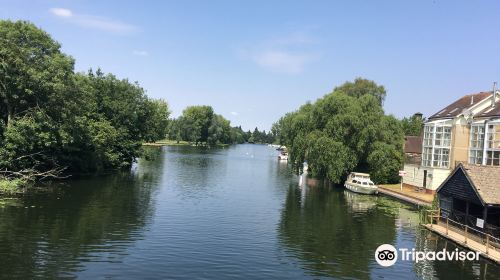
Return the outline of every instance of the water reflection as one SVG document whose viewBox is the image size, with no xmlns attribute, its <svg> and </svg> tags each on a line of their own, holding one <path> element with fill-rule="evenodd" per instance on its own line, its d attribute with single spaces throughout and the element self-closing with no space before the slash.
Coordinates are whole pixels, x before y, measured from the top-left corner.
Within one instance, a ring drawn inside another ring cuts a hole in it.
<svg viewBox="0 0 500 280">
<path fill-rule="evenodd" d="M 346 207 L 348 203 L 343 192 L 335 188 L 323 187 L 308 187 L 306 198 L 301 198 L 301 190 L 293 185 L 289 188 L 278 231 L 280 240 L 288 249 L 289 253 L 293 256 L 302 259 L 304 267 L 310 275 L 319 276 L 345 277 L 361 279 L 370 279 L 369 268 L 373 260 L 372 256 L 375 248 L 381 243 L 394 243 L 396 232 L 393 218 L 382 213 L 373 211 L 361 216 L 352 216 L 349 212 L 351 208 Z"/>
<path fill-rule="evenodd" d="M 355 215 L 358 214 L 363 214 L 376 207 L 376 198 L 361 194 L 354 193 L 350 191 L 346 190 L 343 191 L 344 198 L 346 202 L 347 205 L 351 211 L 351 213 Z"/>
<path fill-rule="evenodd" d="M 164 165 L 160 159 L 155 165 L 143 164 L 132 173 L 124 173 L 111 176 L 74 180 L 70 188 L 63 188 L 56 193 L 33 196 L 18 200 L 19 206 L 6 206 L 0 209 L 0 276 L 9 276 L 9 278 L 31 278 L 40 277 L 44 278 L 71 277 L 84 269 L 82 262 L 120 262 L 127 254 L 127 248 L 136 241 L 142 238 L 144 229 L 150 221 L 154 208 L 152 194 L 155 190 L 154 185 L 161 173 L 156 171 Z"/>
<path fill-rule="evenodd" d="M 70 181 L 67 187 L 54 194 L 31 196 L 20 201 L 0 202 L 0 278 L 50 278 L 63 277 L 137 279 L 199 279 L 314 279 L 324 277 L 359 279 L 401 279 L 405 278 L 434 279 L 494 279 L 500 275 L 498 266 L 484 260 L 477 262 L 399 262 L 391 268 L 382 268 L 374 261 L 374 251 L 382 242 L 419 250 L 455 249 L 454 244 L 436 236 L 420 227 L 416 209 L 388 198 L 351 193 L 320 180 L 307 179 L 304 187 L 298 187 L 299 177 L 292 174 L 290 166 L 277 162 L 275 150 L 262 145 L 239 145 L 221 149 L 202 149 L 195 147 L 152 147 L 148 154 L 155 160 L 138 162 L 129 173 Z"/>
</svg>

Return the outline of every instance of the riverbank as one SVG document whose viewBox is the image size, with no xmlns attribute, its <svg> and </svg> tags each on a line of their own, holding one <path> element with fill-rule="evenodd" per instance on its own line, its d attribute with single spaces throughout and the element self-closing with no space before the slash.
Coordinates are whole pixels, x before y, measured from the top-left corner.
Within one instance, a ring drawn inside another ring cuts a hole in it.
<svg viewBox="0 0 500 280">
<path fill-rule="evenodd" d="M 144 143 L 141 145 L 146 146 L 190 146 L 191 144 L 187 141 L 180 141 L 164 139 L 165 140 L 162 140 L 150 143 Z"/>
<path fill-rule="evenodd" d="M 186 141 L 179 141 L 173 140 L 166 139 L 162 140 L 150 143 L 144 143 L 141 145 L 146 146 L 196 146 L 196 145 L 190 142 Z M 218 147 L 226 147 L 230 145 L 228 144 L 219 144 L 215 146 Z M 206 146 L 206 144 L 204 143 L 202 143 L 197 146 Z"/>
<path fill-rule="evenodd" d="M 381 194 L 409 203 L 413 204 L 417 206 L 424 206 L 431 207 L 434 200 L 434 195 L 416 191 L 413 187 L 405 186 L 401 189 L 400 184 L 388 184 L 386 185 L 380 185 L 378 190 Z"/>
</svg>

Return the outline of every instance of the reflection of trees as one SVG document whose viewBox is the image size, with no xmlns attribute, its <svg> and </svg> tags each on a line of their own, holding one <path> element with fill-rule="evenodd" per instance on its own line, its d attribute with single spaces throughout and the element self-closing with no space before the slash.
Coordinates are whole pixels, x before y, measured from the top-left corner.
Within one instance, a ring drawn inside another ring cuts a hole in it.
<svg viewBox="0 0 500 280">
<path fill-rule="evenodd" d="M 0 277 L 10 277 L 32 278 L 36 277 L 53 278 L 70 275 L 60 274 L 82 270 L 81 261 L 117 261 L 124 256 L 129 245 L 141 237 L 143 229 L 150 219 L 153 211 L 151 181 L 156 181 L 159 173 L 152 172 L 157 168 L 161 168 L 163 161 L 161 156 L 155 162 L 154 169 L 150 164 L 141 165 L 132 173 L 125 173 L 108 176 L 69 181 L 70 186 L 65 187 L 58 193 L 28 197 L 23 202 L 25 207 L 10 207 L 0 208 Z"/>
<path fill-rule="evenodd" d="M 188 147 L 181 146 L 181 147 L 172 146 L 167 148 L 167 165 L 169 169 L 170 178 L 165 178 L 164 182 L 174 188 L 178 193 L 182 199 L 200 199 L 214 195 L 214 190 L 220 184 L 220 180 L 224 178 L 227 170 L 227 160 L 226 155 L 223 150 L 218 148 Z"/>
<path fill-rule="evenodd" d="M 300 190 L 294 187 L 290 187 L 286 199 L 279 228 L 279 236 L 281 241 L 291 252 L 294 256 L 302 260 L 307 270 L 312 271 L 312 274 L 337 277 L 345 277 L 361 279 L 369 279 L 369 265 L 374 261 L 373 254 L 376 248 L 381 244 L 385 243 L 394 244 L 396 231 L 393 216 L 382 211 L 369 211 L 364 215 L 352 216 L 348 207 L 342 191 L 337 189 L 319 187 L 309 188 L 302 204 Z"/>
</svg>

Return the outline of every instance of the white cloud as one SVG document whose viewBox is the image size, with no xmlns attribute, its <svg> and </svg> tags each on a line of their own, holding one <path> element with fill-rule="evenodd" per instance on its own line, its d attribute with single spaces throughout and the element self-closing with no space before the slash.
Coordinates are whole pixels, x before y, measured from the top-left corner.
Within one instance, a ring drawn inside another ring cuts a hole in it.
<svg viewBox="0 0 500 280">
<path fill-rule="evenodd" d="M 229 113 L 234 116 L 238 116 L 240 114 L 237 112 L 233 111 Z"/>
<path fill-rule="evenodd" d="M 318 59 L 320 55 L 311 47 L 317 43 L 317 42 L 305 33 L 294 33 L 288 36 L 281 37 L 266 41 L 250 49 L 240 49 L 239 53 L 243 58 L 251 60 L 259 66 L 269 71 L 290 74 L 297 74 L 303 72 L 308 64 Z"/>
<path fill-rule="evenodd" d="M 146 51 L 142 50 L 134 50 L 133 53 L 134 55 L 141 56 L 147 56 L 150 54 Z"/>
<path fill-rule="evenodd" d="M 267 50 L 254 54 L 253 58 L 256 63 L 261 66 L 269 70 L 276 72 L 288 73 L 293 74 L 301 73 L 303 70 L 305 65 L 315 58 L 311 55 L 307 54 L 295 53 L 288 51 L 271 50 Z"/>
<path fill-rule="evenodd" d="M 73 13 L 71 10 L 63 8 L 50 8 L 49 12 L 58 17 L 64 19 L 70 23 L 78 25 L 83 27 L 97 29 L 113 33 L 120 34 L 129 34 L 138 31 L 138 29 L 136 26 L 118 21 L 103 17 L 88 15 L 82 15 Z"/>
<path fill-rule="evenodd" d="M 53 14 L 59 17 L 63 17 L 68 18 L 73 16 L 73 14 L 71 10 L 62 8 L 51 8 L 49 11 Z"/>
</svg>

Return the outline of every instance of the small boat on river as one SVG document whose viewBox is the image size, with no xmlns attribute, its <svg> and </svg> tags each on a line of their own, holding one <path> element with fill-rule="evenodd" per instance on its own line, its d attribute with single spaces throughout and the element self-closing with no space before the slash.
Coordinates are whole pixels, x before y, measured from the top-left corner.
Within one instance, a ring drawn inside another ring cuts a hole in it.
<svg viewBox="0 0 500 280">
<path fill-rule="evenodd" d="M 278 156 L 278 160 L 281 161 L 287 161 L 288 159 L 288 153 L 284 151 L 282 151 Z"/>
<path fill-rule="evenodd" d="M 352 172 L 351 172 L 348 177 L 346 181 L 344 186 L 349 190 L 353 192 L 364 194 L 374 194 L 378 193 L 378 188 L 370 179 L 370 175 L 366 173 Z"/>
</svg>

